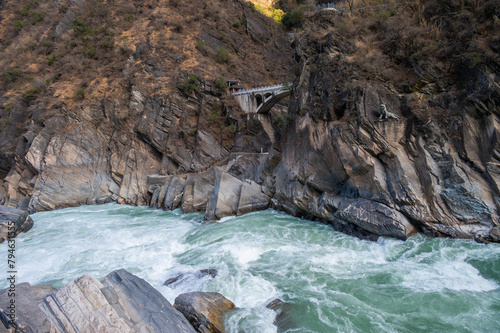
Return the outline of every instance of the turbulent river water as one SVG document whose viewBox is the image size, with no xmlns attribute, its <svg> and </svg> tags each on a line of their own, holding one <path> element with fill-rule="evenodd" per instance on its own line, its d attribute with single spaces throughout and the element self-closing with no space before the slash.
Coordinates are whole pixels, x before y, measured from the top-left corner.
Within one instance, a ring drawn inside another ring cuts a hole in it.
<svg viewBox="0 0 500 333">
<path fill-rule="evenodd" d="M 485 245 L 463 240 L 435 239 L 417 235 L 405 241 L 383 238 L 376 242 L 365 241 L 336 232 L 330 226 L 296 218 L 271 210 L 227 218 L 217 223 L 203 223 L 203 214 L 183 214 L 179 211 L 166 212 L 145 207 L 132 207 L 114 204 L 84 206 L 34 214 L 35 225 L 28 233 L 19 235 L 16 242 L 18 281 L 26 281 L 32 284 L 50 284 L 58 288 L 84 273 L 100 279 L 116 268 L 124 268 L 149 282 L 172 303 L 178 294 L 195 290 L 220 292 L 239 307 L 225 319 L 228 332 L 465 332 L 500 332 L 500 244 Z M 276 314 L 265 306 L 277 297 L 287 303 L 288 319 L 283 327 L 277 328 L 273 323 Z M 200 269 L 217 269 L 216 278 L 196 274 Z M 183 273 L 183 277 L 170 286 L 163 286 L 164 281 Z M 7 245 L 3 243 L 0 247 L 5 257 L 0 266 L 6 272 Z M 6 288 L 7 279 L 1 279 L 0 288 Z"/>
</svg>

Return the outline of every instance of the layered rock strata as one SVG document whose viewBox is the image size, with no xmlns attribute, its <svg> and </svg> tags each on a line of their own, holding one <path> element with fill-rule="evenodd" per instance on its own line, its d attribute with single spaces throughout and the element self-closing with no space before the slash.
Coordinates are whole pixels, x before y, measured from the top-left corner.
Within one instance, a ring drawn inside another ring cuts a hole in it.
<svg viewBox="0 0 500 333">
<path fill-rule="evenodd" d="M 30 230 L 33 226 L 34 222 L 26 211 L 24 211 L 10 207 L 0 206 L 0 243 L 5 241 L 8 238 L 13 238 L 22 232 L 26 232 Z"/>
<path fill-rule="evenodd" d="M 187 333 L 196 331 L 184 316 L 178 311 L 156 290 L 143 280 L 122 269 L 109 274 L 99 282 L 95 279 L 87 275 L 82 276 L 58 290 L 48 286 L 31 286 L 27 283 L 16 284 L 15 313 L 15 325 L 24 332 L 35 332 L 39 333 L 50 332 L 114 332 L 118 333 L 139 332 Z M 10 321 L 8 306 L 12 298 L 7 288 L 0 292 L 0 306 Z M 9 332 L 11 331 L 0 326 L 0 332 Z M 208 304 L 204 309 L 208 309 L 212 305 Z M 221 319 L 211 318 L 215 322 Z"/>
</svg>

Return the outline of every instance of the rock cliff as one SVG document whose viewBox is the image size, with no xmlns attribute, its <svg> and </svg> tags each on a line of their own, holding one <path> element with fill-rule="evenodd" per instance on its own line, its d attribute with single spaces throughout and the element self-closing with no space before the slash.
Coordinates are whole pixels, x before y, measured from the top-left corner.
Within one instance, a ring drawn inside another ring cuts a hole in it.
<svg viewBox="0 0 500 333">
<path fill-rule="evenodd" d="M 476 79 L 478 87 L 472 92 L 465 83 L 453 85 L 448 81 L 452 75 L 441 71 L 432 83 L 425 81 L 426 72 L 421 72 L 412 88 L 398 86 L 399 80 L 387 78 L 382 80 L 366 77 L 353 77 L 352 72 L 356 68 L 351 59 L 356 57 L 354 45 L 338 32 L 340 14 L 330 11 L 316 13 L 310 20 L 310 27 L 295 41 L 295 51 L 304 67 L 296 83 L 289 110 L 293 118 L 287 129 L 286 140 L 280 163 L 276 169 L 276 198 L 281 205 L 294 214 L 309 215 L 330 221 L 341 230 L 391 236 L 404 239 L 418 230 L 430 235 L 475 239 L 481 241 L 499 241 L 500 175 L 500 125 L 498 72 L 491 71 L 498 65 L 498 55 L 474 71 L 462 64 L 452 64 L 457 72 L 466 71 Z M 382 102 L 400 119 L 379 119 L 379 106 Z M 399 68 L 393 64 L 392 68 L 410 75 L 415 75 L 414 68 Z M 440 83 L 441 89 L 432 93 L 427 90 Z M 381 62 L 388 57 L 380 53 Z"/>
</svg>

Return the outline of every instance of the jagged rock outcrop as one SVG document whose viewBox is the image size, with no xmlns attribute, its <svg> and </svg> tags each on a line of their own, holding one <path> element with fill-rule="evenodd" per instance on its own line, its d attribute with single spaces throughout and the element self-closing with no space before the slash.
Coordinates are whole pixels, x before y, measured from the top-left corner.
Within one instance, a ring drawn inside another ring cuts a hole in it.
<svg viewBox="0 0 500 333">
<path fill-rule="evenodd" d="M 311 21 L 312 28 L 295 42 L 296 53 L 302 59 L 303 69 L 295 84 L 290 104 L 290 113 L 293 118 L 289 125 L 280 163 L 275 170 L 275 205 L 297 215 L 317 217 L 332 222 L 339 230 L 368 236 L 372 234 L 389 236 L 405 239 L 417 230 L 422 231 L 428 235 L 475 239 L 479 241 L 500 241 L 499 224 L 500 201 L 499 182 L 500 121 L 497 107 L 500 103 L 500 90 L 487 74 L 488 68 L 476 68 L 476 76 L 482 88 L 469 97 L 466 90 L 461 97 L 444 92 L 430 96 L 417 92 L 409 92 L 388 83 L 358 79 L 346 87 L 345 78 L 349 69 L 347 57 L 353 53 L 353 46 L 339 36 L 333 27 L 335 22 L 324 15 L 337 15 L 333 13 L 318 13 Z M 380 103 L 385 103 L 389 111 L 397 114 L 400 120 L 378 120 Z M 443 123 L 439 115 L 425 112 L 431 106 L 451 116 Z M 322 33 L 316 33 L 318 25 L 323 29 Z"/>
<path fill-rule="evenodd" d="M 122 269 L 110 273 L 100 282 L 87 275 L 80 277 L 57 291 L 45 286 L 31 286 L 27 283 L 16 284 L 16 324 L 26 332 L 114 332 L 118 333 L 135 332 L 161 332 L 165 333 L 182 332 L 196 332 L 180 312 L 174 309 L 172 305 L 157 291 L 146 282 Z M 8 309 L 11 297 L 8 296 L 8 288 L 0 292 L 0 305 L 4 310 Z M 0 332 L 6 332 L 0 328 Z"/>
<path fill-rule="evenodd" d="M 174 307 L 183 314 L 196 329 L 199 333 L 224 333 L 224 315 L 236 307 L 232 302 L 219 293 L 209 292 L 192 292 L 179 295 L 175 300 Z"/>
<path fill-rule="evenodd" d="M 26 232 L 30 230 L 33 226 L 34 222 L 26 211 L 19 210 L 11 207 L 0 206 L 0 243 L 4 242 L 8 238 L 13 238 L 21 232 Z"/>
</svg>

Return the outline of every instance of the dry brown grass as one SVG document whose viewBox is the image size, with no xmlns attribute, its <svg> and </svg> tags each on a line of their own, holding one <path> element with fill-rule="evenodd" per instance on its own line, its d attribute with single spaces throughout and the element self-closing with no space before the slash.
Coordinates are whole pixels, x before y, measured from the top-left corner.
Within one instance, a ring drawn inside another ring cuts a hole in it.
<svg viewBox="0 0 500 333">
<path fill-rule="evenodd" d="M 0 24 L 0 75 L 9 68 L 20 68 L 24 74 L 18 83 L 6 85 L 0 82 L 0 93 L 13 99 L 20 97 L 31 79 L 48 80 L 48 87 L 51 94 L 40 94 L 39 99 L 45 99 L 48 104 L 63 102 L 70 107 L 82 101 L 75 101 L 74 94 L 82 86 L 86 87 L 85 100 L 100 100 L 114 90 L 112 84 L 120 77 L 145 87 L 155 93 L 172 91 L 179 83 L 179 73 L 198 73 L 201 78 L 211 81 L 220 76 L 235 79 L 250 78 L 246 83 L 270 84 L 289 81 L 290 72 L 277 64 L 287 62 L 285 55 L 287 51 L 277 48 L 277 39 L 284 32 L 274 31 L 268 46 L 258 45 L 245 33 L 245 29 L 236 29 L 232 26 L 235 20 L 243 15 L 241 4 L 231 0 L 218 1 L 214 0 L 185 1 L 165 0 L 128 1 L 122 0 L 109 1 L 87 0 L 87 9 L 82 10 L 78 18 L 88 30 L 78 32 L 71 28 L 58 38 L 54 38 L 54 28 L 69 8 L 67 1 L 54 2 L 47 0 L 41 0 L 29 10 L 44 11 L 46 20 L 35 25 L 25 23 L 20 31 L 16 31 L 14 22 L 30 18 L 19 13 L 33 0 L 11 1 L 6 2 L 1 14 L 4 19 Z M 216 38 L 218 43 L 229 50 L 233 57 L 227 65 L 214 62 L 213 50 L 204 55 L 196 49 L 197 42 L 201 40 L 201 34 L 208 31 Z M 271 30 L 271 22 L 263 20 Z M 269 72 L 269 66 L 277 68 Z M 161 72 L 160 76 L 153 74 Z"/>
</svg>

